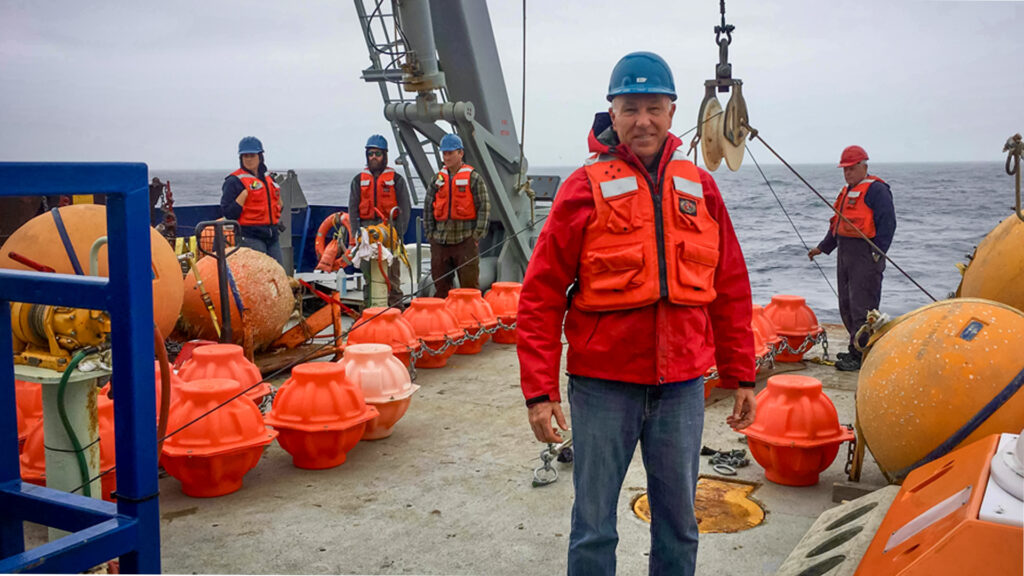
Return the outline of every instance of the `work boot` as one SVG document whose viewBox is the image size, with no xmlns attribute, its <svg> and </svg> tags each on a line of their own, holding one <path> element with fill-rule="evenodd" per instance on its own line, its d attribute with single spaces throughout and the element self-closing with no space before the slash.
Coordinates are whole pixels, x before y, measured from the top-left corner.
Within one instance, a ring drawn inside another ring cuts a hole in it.
<svg viewBox="0 0 1024 576">
<path fill-rule="evenodd" d="M 837 361 L 841 361 L 848 358 L 852 357 L 852 354 L 847 352 L 840 352 L 836 353 Z"/>
<path fill-rule="evenodd" d="M 845 358 L 839 358 L 841 359 L 835 363 L 835 368 L 840 371 L 858 371 L 861 367 L 861 359 L 847 354 Z"/>
</svg>

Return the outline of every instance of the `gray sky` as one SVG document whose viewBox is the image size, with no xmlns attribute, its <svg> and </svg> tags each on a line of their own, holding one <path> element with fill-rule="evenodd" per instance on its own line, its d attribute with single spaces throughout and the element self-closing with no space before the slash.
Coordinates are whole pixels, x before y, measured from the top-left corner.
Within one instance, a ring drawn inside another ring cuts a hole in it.
<svg viewBox="0 0 1024 576">
<path fill-rule="evenodd" d="M 361 165 L 364 140 L 373 132 L 389 134 L 377 86 L 358 79 L 369 60 L 352 1 L 178 0 L 151 2 L 2 0 L 0 12 L 0 161 L 142 161 L 157 169 L 232 168 L 239 137 L 252 134 L 263 139 L 271 169 L 352 167 Z M 840 3 L 805 0 L 727 0 L 727 20 L 737 26 L 730 52 L 735 77 L 742 78 L 752 124 L 791 163 L 834 162 L 843 146 L 856 142 L 867 148 L 874 162 L 1002 160 L 1001 145 L 1010 134 L 1024 130 L 1024 2 L 956 2 L 873 0 Z M 528 0 L 528 26 L 526 155 L 532 166 L 576 165 L 586 156 L 586 134 L 594 112 L 604 108 L 608 74 L 618 58 L 632 50 L 651 50 L 662 54 L 674 69 L 679 98 L 674 128 L 677 134 L 693 127 L 705 80 L 712 77 L 718 56 L 712 28 L 719 20 L 718 1 Z M 521 97 L 521 1 L 491 0 L 489 9 L 517 124 Z"/>
</svg>

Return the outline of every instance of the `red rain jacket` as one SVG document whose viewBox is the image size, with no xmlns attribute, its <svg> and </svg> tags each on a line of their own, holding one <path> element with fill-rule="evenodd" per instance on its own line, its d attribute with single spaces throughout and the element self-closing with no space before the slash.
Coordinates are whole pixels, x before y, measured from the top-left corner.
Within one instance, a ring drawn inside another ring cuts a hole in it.
<svg viewBox="0 0 1024 576">
<path fill-rule="evenodd" d="M 523 394 L 528 402 L 543 399 L 560 402 L 559 377 L 563 327 L 568 346 L 567 372 L 581 376 L 652 385 L 688 380 L 703 375 L 711 365 L 717 364 L 723 388 L 736 388 L 739 381 L 754 381 L 755 360 L 751 322 L 751 291 L 745 262 L 728 213 L 713 178 L 704 170 L 698 170 L 708 210 L 718 223 L 720 256 L 714 279 L 715 301 L 703 306 L 672 305 L 665 298 L 642 308 L 608 312 L 587 312 L 570 305 L 567 292 L 576 279 L 584 233 L 595 212 L 594 197 L 584 168 L 577 169 L 560 188 L 526 270 L 518 312 L 518 350 Z M 592 130 L 588 141 L 591 152 L 615 155 L 635 168 L 639 174 L 647 174 L 643 164 L 626 146 L 605 144 Z M 663 176 L 673 152 L 682 144 L 679 138 L 669 133 L 661 158 L 658 175 Z M 609 124 L 606 115 L 599 115 L 595 127 Z"/>
</svg>

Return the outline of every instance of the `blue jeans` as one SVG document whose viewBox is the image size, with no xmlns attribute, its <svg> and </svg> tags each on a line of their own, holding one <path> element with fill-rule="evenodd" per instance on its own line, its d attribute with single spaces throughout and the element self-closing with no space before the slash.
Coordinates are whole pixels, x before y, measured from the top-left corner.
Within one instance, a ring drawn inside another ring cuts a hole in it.
<svg viewBox="0 0 1024 576">
<path fill-rule="evenodd" d="M 283 266 L 283 254 L 280 244 L 279 235 L 275 234 L 269 239 L 261 238 L 242 234 L 240 244 L 241 247 L 249 248 L 268 255 L 275 259 L 277 262 Z"/>
<path fill-rule="evenodd" d="M 649 575 L 694 575 L 698 541 L 698 528 L 694 513 L 694 505 L 704 413 L 702 378 L 661 385 L 639 385 L 570 375 L 569 388 L 574 456 L 573 478 L 575 493 L 568 558 L 568 576 L 614 575 L 616 569 L 617 507 L 622 483 L 639 440 L 647 476 L 648 494 L 652 517 Z"/>
</svg>

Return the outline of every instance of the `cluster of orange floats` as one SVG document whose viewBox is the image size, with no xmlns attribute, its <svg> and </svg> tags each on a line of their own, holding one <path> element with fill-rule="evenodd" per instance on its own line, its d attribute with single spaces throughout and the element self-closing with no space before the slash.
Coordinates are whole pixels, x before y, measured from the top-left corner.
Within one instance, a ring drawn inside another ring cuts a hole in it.
<svg viewBox="0 0 1024 576">
<path fill-rule="evenodd" d="M 404 312 L 383 308 L 367 308 L 351 330 L 339 362 L 313 362 L 295 366 L 289 378 L 279 388 L 265 417 L 258 407 L 273 391 L 256 366 L 245 357 L 241 345 L 211 344 L 195 347 L 171 380 L 171 401 L 160 461 L 166 471 L 181 482 L 183 493 L 195 497 L 216 497 L 240 490 L 244 475 L 257 465 L 265 447 L 276 439 L 300 469 L 330 469 L 345 462 L 347 453 L 360 441 L 387 438 L 407 410 L 418 386 L 412 383 L 408 367 L 433 368 L 444 366 L 451 354 L 476 354 L 491 337 L 498 343 L 516 343 L 515 321 L 521 284 L 496 282 L 485 298 L 475 289 L 452 289 L 447 299 L 419 298 Z M 17 388 L 18 418 L 22 476 L 26 482 L 46 485 L 41 386 L 18 381 Z M 97 396 L 102 471 L 114 467 L 113 395 L 109 383 Z M 102 476 L 102 496 L 109 500 L 116 489 L 114 473 Z M 160 364 L 155 364 L 155 380 L 160 404 Z"/>
<path fill-rule="evenodd" d="M 840 425 L 834 403 L 824 394 L 821 381 L 807 376 L 780 374 L 769 378 L 765 389 L 757 395 L 757 410 L 755 422 L 741 432 L 747 436 L 751 455 L 765 470 L 766 478 L 775 483 L 792 486 L 807 486 L 817 484 L 820 473 L 829 467 L 837 455 L 840 444 L 854 439 L 853 429 Z M 753 305 L 752 323 L 758 372 L 775 362 L 799 362 L 815 343 L 824 341 L 825 333 L 815 314 L 802 297 L 791 295 L 775 295 L 767 306 Z M 713 366 L 705 382 L 705 398 L 718 383 L 717 372 Z"/>
</svg>

